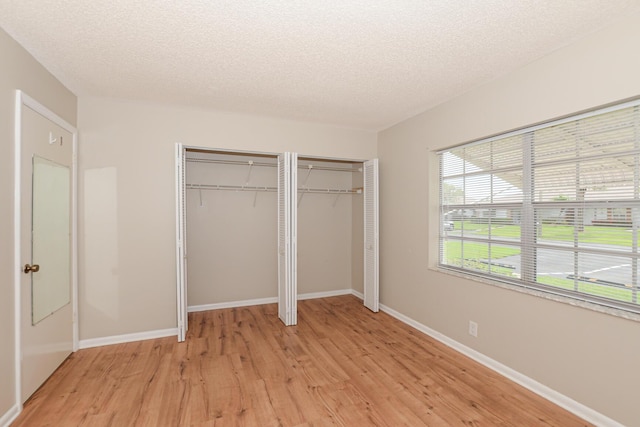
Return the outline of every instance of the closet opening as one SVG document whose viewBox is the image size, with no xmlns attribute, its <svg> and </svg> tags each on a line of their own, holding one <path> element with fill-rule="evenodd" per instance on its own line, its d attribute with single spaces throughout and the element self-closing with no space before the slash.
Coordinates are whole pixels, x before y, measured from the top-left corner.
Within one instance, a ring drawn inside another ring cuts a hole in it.
<svg viewBox="0 0 640 427">
<path fill-rule="evenodd" d="M 187 312 L 207 310 L 225 307 L 243 302 L 247 305 L 271 301 L 277 294 L 277 155 L 271 154 L 223 151 L 185 148 L 185 243 L 187 288 L 186 293 Z"/>
<path fill-rule="evenodd" d="M 187 312 L 278 302 L 278 317 L 287 325 L 295 325 L 297 321 L 297 300 L 345 294 L 354 294 L 364 299 L 365 306 L 378 312 L 377 160 L 363 161 L 299 156 L 295 153 L 273 154 L 187 147 L 176 144 L 176 236 L 178 339 L 184 341 L 188 325 Z"/>
<path fill-rule="evenodd" d="M 297 236 L 297 287 L 300 297 L 309 298 L 348 293 L 363 295 L 364 267 L 363 180 L 363 161 L 329 159 L 299 156 L 297 168 L 297 197 L 296 201 L 298 229 Z"/>
</svg>

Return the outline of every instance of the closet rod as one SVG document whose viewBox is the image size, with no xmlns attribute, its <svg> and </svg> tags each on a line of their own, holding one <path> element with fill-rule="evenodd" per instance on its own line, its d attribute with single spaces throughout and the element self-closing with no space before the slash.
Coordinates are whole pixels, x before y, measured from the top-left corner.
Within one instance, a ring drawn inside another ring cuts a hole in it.
<svg viewBox="0 0 640 427">
<path fill-rule="evenodd" d="M 362 172 L 362 168 L 345 168 L 322 166 L 310 165 L 313 167 L 309 168 L 309 165 L 300 165 L 299 164 L 298 169 L 302 169 L 309 170 L 307 169 L 321 170 L 328 171 L 349 172 Z"/>
<path fill-rule="evenodd" d="M 252 161 L 243 161 L 229 160 L 211 159 L 187 158 L 186 161 L 188 162 L 201 163 L 209 163 L 233 165 L 242 165 L 247 166 L 251 164 L 254 166 L 277 167 L 276 163 L 261 162 L 253 161 L 253 163 L 249 163 Z M 324 166 L 310 165 L 299 165 L 297 169 L 312 169 L 329 171 L 350 172 L 362 172 L 362 168 L 344 168 Z"/>
<path fill-rule="evenodd" d="M 199 184 L 186 184 L 186 189 L 211 190 L 221 190 L 244 191 L 268 191 L 270 192 L 277 191 L 277 187 L 259 186 L 249 186 L 227 185 Z M 296 190 L 300 193 L 309 193 L 332 194 L 361 194 L 362 190 L 358 188 L 356 189 L 342 189 L 308 188 L 300 188 Z"/>
<path fill-rule="evenodd" d="M 243 191 L 262 191 L 273 192 L 277 191 L 277 187 L 261 186 L 248 186 L 226 185 L 200 184 L 186 184 L 186 189 L 211 190 L 220 190 Z"/>
<path fill-rule="evenodd" d="M 256 166 L 261 166 L 274 167 L 278 165 L 274 163 L 261 162 L 253 161 L 245 161 L 225 160 L 211 159 L 207 159 L 187 158 L 186 160 L 187 162 L 202 163 L 214 163 L 219 164 L 240 165 L 247 166 L 251 165 Z"/>
<path fill-rule="evenodd" d="M 327 166 L 305 165 L 298 165 L 298 169 L 316 169 L 320 171 L 324 171 L 345 172 L 362 172 L 362 168 L 342 168 Z"/>
<path fill-rule="evenodd" d="M 362 190 L 358 189 L 333 189 L 311 188 L 298 188 L 298 193 L 313 193 L 336 194 L 360 194 Z"/>
</svg>

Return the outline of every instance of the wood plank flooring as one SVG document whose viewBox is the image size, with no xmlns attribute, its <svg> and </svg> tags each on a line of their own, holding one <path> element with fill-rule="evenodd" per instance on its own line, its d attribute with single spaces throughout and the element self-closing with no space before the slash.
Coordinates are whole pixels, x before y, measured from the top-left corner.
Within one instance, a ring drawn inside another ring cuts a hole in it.
<svg viewBox="0 0 640 427">
<path fill-rule="evenodd" d="M 368 311 L 353 295 L 298 302 L 298 326 L 285 328 L 278 319 L 276 304 L 190 313 L 190 328 L 186 342 L 180 343 L 173 337 L 81 350 L 73 354 L 32 397 L 13 426 L 335 426 L 584 426 L 588 423 L 387 315 Z"/>
</svg>

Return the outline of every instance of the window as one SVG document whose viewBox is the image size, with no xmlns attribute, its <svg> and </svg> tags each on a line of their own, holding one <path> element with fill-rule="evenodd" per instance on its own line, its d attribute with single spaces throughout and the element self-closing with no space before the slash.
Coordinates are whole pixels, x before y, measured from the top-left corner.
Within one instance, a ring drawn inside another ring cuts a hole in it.
<svg viewBox="0 0 640 427">
<path fill-rule="evenodd" d="M 640 313 L 639 290 L 640 166 L 640 101 L 627 103 L 473 142 L 439 152 L 440 170 L 440 266 L 467 274 L 562 295 L 603 305 Z"/>
</svg>

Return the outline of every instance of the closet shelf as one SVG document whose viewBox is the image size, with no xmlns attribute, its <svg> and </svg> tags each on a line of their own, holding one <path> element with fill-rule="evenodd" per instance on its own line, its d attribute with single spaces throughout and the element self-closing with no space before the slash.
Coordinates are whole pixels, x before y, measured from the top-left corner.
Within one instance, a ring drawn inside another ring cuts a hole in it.
<svg viewBox="0 0 640 427">
<path fill-rule="evenodd" d="M 186 184 L 186 189 L 209 190 L 218 190 L 241 191 L 252 191 L 275 192 L 277 191 L 277 187 L 265 186 L 250 186 L 228 185 L 200 184 Z M 362 194 L 362 188 L 344 189 L 316 188 L 298 188 L 298 193 L 308 193 L 331 194 Z"/>
<path fill-rule="evenodd" d="M 273 192 L 277 192 L 277 187 L 263 186 L 249 186 L 227 185 L 201 184 L 186 184 L 186 189 L 211 190 L 219 190 L 242 191 L 254 191 Z"/>
<path fill-rule="evenodd" d="M 218 159 L 191 158 L 187 158 L 185 162 L 202 163 L 208 163 L 232 165 L 249 166 L 272 167 L 277 167 L 277 163 L 270 162 L 248 161 L 222 160 Z M 362 168 L 355 168 L 323 166 L 308 164 L 298 165 L 298 169 L 306 170 L 311 169 L 327 171 L 352 172 L 362 172 Z"/>
<path fill-rule="evenodd" d="M 363 192 L 359 189 L 334 189 L 312 188 L 298 188 L 298 193 L 314 193 L 337 194 L 359 194 Z"/>
<path fill-rule="evenodd" d="M 327 171 L 348 172 L 362 172 L 362 168 L 350 168 L 330 167 L 326 166 L 306 165 L 299 165 L 298 168 L 299 169 L 307 170 L 310 169 Z"/>
<path fill-rule="evenodd" d="M 250 166 L 255 166 L 276 167 L 278 164 L 270 162 L 248 161 L 241 161 L 227 160 L 211 159 L 189 158 L 185 161 L 196 163 L 210 163 L 231 165 Z"/>
</svg>

